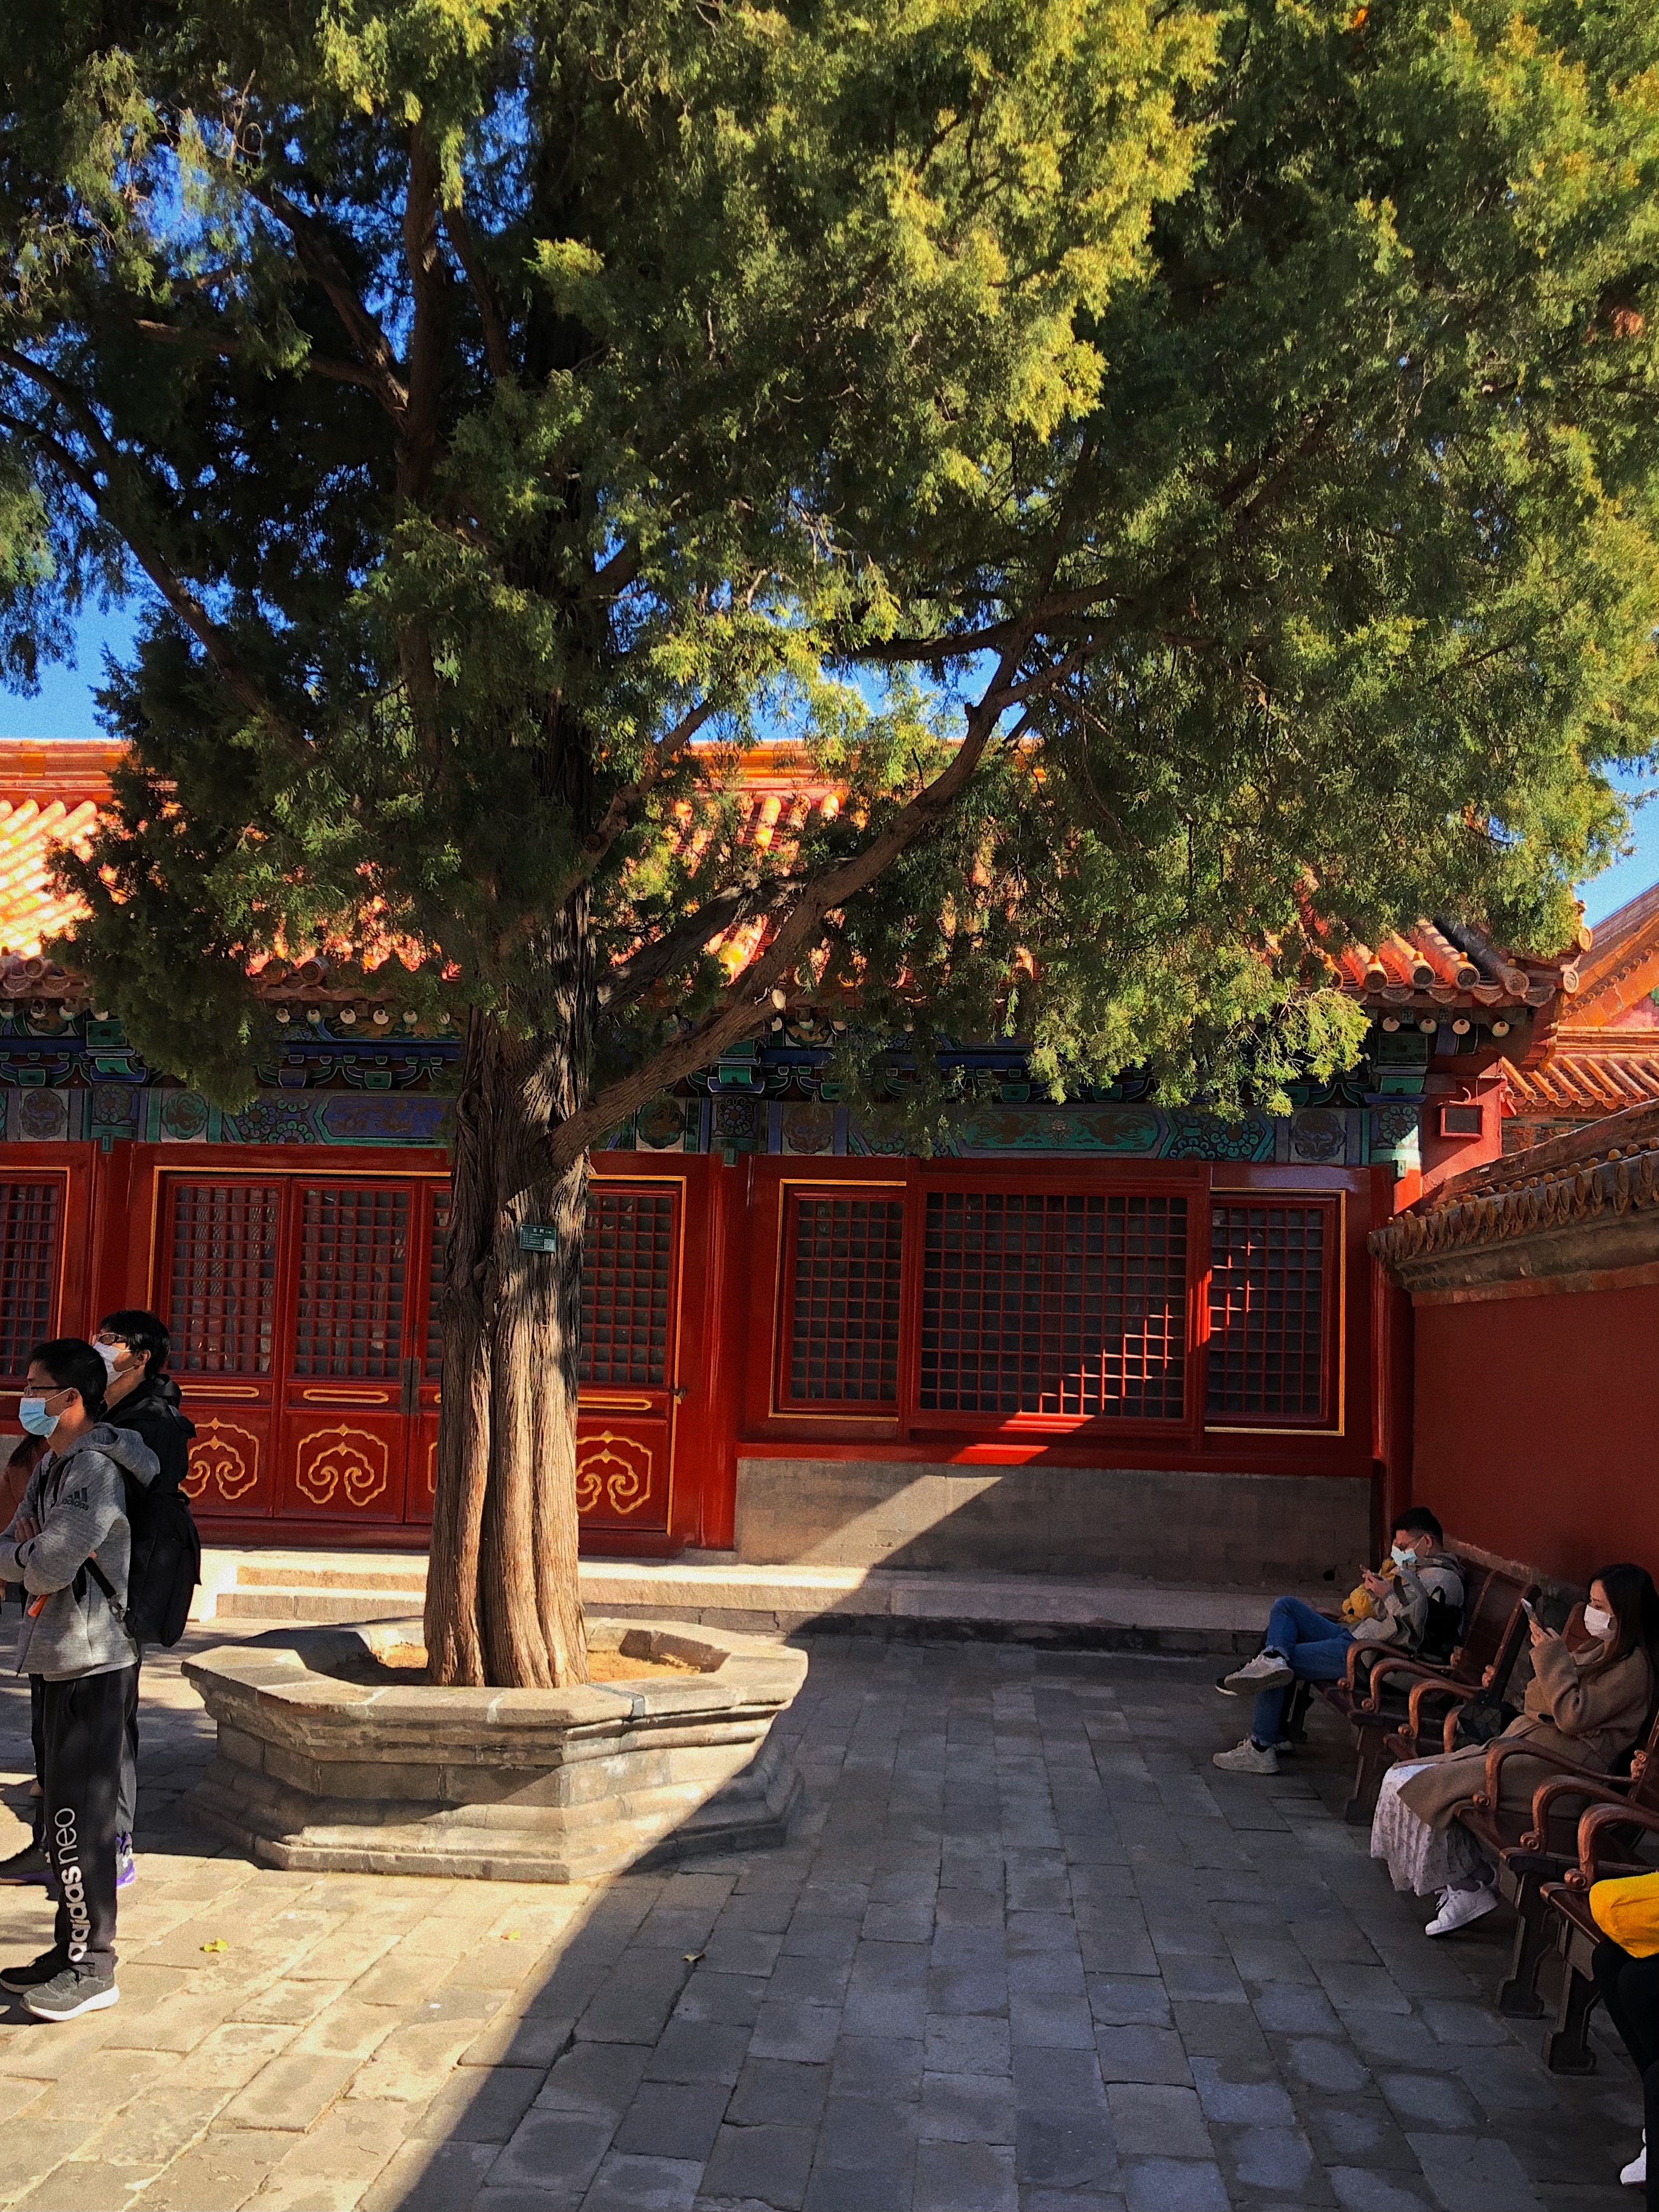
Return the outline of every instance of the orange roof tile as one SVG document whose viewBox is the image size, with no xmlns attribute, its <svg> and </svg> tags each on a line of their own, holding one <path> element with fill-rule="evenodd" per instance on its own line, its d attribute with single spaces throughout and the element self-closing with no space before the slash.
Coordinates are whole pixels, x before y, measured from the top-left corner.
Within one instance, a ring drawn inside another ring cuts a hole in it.
<svg viewBox="0 0 1659 2212">
<path fill-rule="evenodd" d="M 1626 977 L 1632 956 L 1651 943 L 1659 981 L 1659 885 L 1602 926 L 1614 935 L 1610 955 L 1598 935 L 1595 962 L 1583 960 L 1590 933 L 1554 960 L 1518 959 L 1469 926 L 1443 916 L 1391 933 L 1374 950 L 1353 940 L 1326 962 L 1335 987 L 1373 1006 L 1387 1024 L 1453 1019 L 1461 1011 L 1527 1009 L 1537 1013 L 1534 1057 L 1550 1024 L 1565 1012 L 1585 974 Z M 125 747 L 101 742 L 39 743 L 0 740 L 0 997 L 79 1000 L 80 980 L 41 959 L 40 945 L 73 923 L 75 908 L 48 888 L 54 852 L 64 841 L 79 845 L 92 828 Z M 798 751 L 781 746 L 756 748 L 744 757 L 741 783 L 732 795 L 739 810 L 736 842 L 776 858 L 785 855 L 814 816 L 833 819 L 842 802 L 833 788 L 801 788 Z M 261 994 L 271 1000 L 378 998 L 418 949 L 391 939 L 372 945 L 326 947 L 322 957 L 260 962 Z M 731 933 L 717 948 L 729 965 L 744 965 L 764 936 L 766 925 L 757 921 Z M 693 859 L 716 830 L 684 805 L 678 810 Z"/>
</svg>

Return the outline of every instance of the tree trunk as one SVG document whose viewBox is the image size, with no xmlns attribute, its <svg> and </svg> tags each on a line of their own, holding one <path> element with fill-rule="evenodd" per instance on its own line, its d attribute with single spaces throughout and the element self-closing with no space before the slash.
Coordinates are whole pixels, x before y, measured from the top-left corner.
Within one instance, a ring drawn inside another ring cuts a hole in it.
<svg viewBox="0 0 1659 2212">
<path fill-rule="evenodd" d="M 426 1609 L 426 1638 L 434 1682 L 508 1687 L 565 1686 L 587 1680 L 586 1650 L 577 1577 L 576 1420 L 580 1346 L 580 1287 L 588 1160 L 556 1176 L 540 1170 L 551 1114 L 568 1113 L 580 1085 L 571 1055 L 545 1037 L 516 1040 L 494 1018 L 476 1012 L 470 1017 L 455 1121 L 446 1285 L 441 1308 L 443 1348 L 439 1449 Z M 527 1226 L 552 1230 L 557 1246 L 552 1252 L 526 1249 L 519 1231 Z"/>
</svg>

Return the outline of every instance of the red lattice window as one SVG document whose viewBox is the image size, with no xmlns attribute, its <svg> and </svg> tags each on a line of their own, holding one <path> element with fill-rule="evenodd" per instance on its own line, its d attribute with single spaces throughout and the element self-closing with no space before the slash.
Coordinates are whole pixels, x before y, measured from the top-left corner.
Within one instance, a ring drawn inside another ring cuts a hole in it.
<svg viewBox="0 0 1659 2212">
<path fill-rule="evenodd" d="M 787 1273 L 789 1298 L 784 1395 L 791 1402 L 891 1404 L 896 1401 L 903 1212 L 902 1200 L 829 1194 L 797 1196 L 793 1202 Z"/>
<path fill-rule="evenodd" d="M 173 1346 L 173 1363 L 181 1372 L 267 1375 L 271 1370 L 281 1200 L 279 1185 L 179 1182 L 173 1187 L 167 1317 Z"/>
<path fill-rule="evenodd" d="M 1212 1419 L 1318 1420 L 1325 1412 L 1328 1388 L 1326 1269 L 1334 1246 L 1334 1208 L 1324 1204 L 1216 1204 L 1212 1217 L 1207 1411 Z"/>
<path fill-rule="evenodd" d="M 301 1191 L 298 1294 L 293 1372 L 301 1376 L 397 1379 L 401 1372 L 409 1237 L 410 1194 L 406 1188 L 325 1185 L 307 1187 Z"/>
<path fill-rule="evenodd" d="M 431 1194 L 431 1231 L 428 1262 L 428 1308 L 423 1368 L 424 1381 L 436 1382 L 441 1380 L 442 1339 L 441 1322 L 441 1303 L 445 1285 L 448 1203 L 444 1195 L 435 1192 Z"/>
<path fill-rule="evenodd" d="M 50 1336 L 59 1267 L 62 1184 L 52 1181 L 0 1182 L 0 1377 L 13 1384 L 23 1380 L 33 1346 Z"/>
<path fill-rule="evenodd" d="M 919 1405 L 941 1412 L 1176 1420 L 1184 1416 L 1188 1201 L 1182 1196 L 951 1192 L 927 1196 Z"/>
<path fill-rule="evenodd" d="M 582 1279 L 582 1382 L 598 1385 L 630 1384 L 656 1389 L 665 1388 L 671 1299 L 674 1273 L 675 1198 L 672 1192 L 599 1187 L 590 1191 Z"/>
</svg>

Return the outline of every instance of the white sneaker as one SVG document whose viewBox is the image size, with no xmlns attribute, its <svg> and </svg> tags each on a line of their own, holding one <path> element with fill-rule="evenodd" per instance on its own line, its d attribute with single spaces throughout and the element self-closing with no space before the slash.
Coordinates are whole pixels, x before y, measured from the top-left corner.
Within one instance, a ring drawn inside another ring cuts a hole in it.
<svg viewBox="0 0 1659 2212">
<path fill-rule="evenodd" d="M 1276 1750 L 1257 1747 L 1252 1739 L 1246 1737 L 1236 1748 L 1213 1754 L 1212 1765 L 1224 1771 L 1267 1776 L 1276 1775 L 1279 1770 Z"/>
<path fill-rule="evenodd" d="M 1500 1902 L 1495 1886 L 1489 1885 L 1469 1890 L 1452 1889 L 1441 1893 L 1439 1910 L 1435 1918 L 1427 1924 L 1425 1932 L 1431 1936 L 1443 1936 L 1473 1923 L 1495 1910 Z"/>
<path fill-rule="evenodd" d="M 1643 2133 L 1642 2148 L 1638 2155 L 1621 2170 L 1619 2177 L 1620 2183 L 1627 2186 L 1644 2186 L 1646 2179 L 1647 2145 L 1645 2130 Z"/>
<path fill-rule="evenodd" d="M 1224 1687 L 1235 1694 L 1249 1692 L 1257 1692 L 1287 1686 L 1295 1680 L 1292 1669 L 1279 1653 L 1265 1650 L 1224 1677 Z"/>
</svg>

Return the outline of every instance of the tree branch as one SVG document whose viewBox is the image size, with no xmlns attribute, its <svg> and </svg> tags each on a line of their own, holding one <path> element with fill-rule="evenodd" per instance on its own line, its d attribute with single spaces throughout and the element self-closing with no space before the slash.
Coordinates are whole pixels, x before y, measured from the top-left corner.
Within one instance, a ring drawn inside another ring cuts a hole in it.
<svg viewBox="0 0 1659 2212">
<path fill-rule="evenodd" d="M 406 374 L 406 406 L 400 428 L 399 492 L 406 500 L 420 501 L 428 490 L 439 449 L 438 397 L 442 364 L 446 276 L 438 245 L 437 201 L 440 166 L 419 122 L 410 133 L 409 167 L 402 230 L 404 256 L 411 287 L 413 311 Z"/>
<path fill-rule="evenodd" d="M 400 428 L 410 400 L 396 357 L 377 320 L 365 306 L 333 243 L 327 226 L 297 206 L 281 188 L 272 184 L 252 181 L 246 189 L 289 233 L 302 267 L 330 299 L 353 347 L 370 376 L 369 386 Z"/>
<path fill-rule="evenodd" d="M 120 486 L 133 476 L 131 460 L 111 440 L 84 397 L 59 376 L 9 347 L 0 347 L 0 362 L 48 392 L 76 418 L 105 474 L 106 487 L 64 446 L 43 429 L 15 417 L 6 416 L 9 425 L 39 444 L 91 502 L 100 519 L 117 532 L 167 605 L 199 641 L 206 655 L 239 702 L 300 758 L 310 760 L 311 748 L 302 732 L 269 700 L 222 628 L 213 619 L 192 589 L 176 574 L 152 536 L 131 510 L 131 495 L 124 501 Z"/>
<path fill-rule="evenodd" d="M 203 331 L 197 331 L 143 319 L 135 319 L 132 326 L 143 337 L 154 342 L 210 352 L 227 359 L 244 358 L 248 350 L 246 342 Z M 314 374 L 329 380 L 375 391 L 377 382 L 369 371 L 352 363 L 309 351 L 301 367 L 301 373 Z"/>
<path fill-rule="evenodd" d="M 1005 651 L 993 682 L 969 714 L 967 731 L 950 765 L 912 799 L 862 851 L 828 868 L 807 883 L 762 954 L 732 982 L 728 1003 L 658 1053 L 645 1066 L 608 1086 L 584 1108 L 551 1130 L 543 1171 L 562 1172 L 626 1115 L 671 1083 L 698 1070 L 749 1034 L 770 1011 L 773 990 L 817 940 L 823 920 L 877 880 L 911 845 L 948 813 L 974 775 L 1005 708 L 1024 641 Z"/>
<path fill-rule="evenodd" d="M 723 893 L 616 966 L 599 987 L 600 1005 L 613 1012 L 625 1009 L 696 954 L 714 939 L 759 915 L 773 913 L 790 901 L 802 888 L 799 879 L 779 878 L 765 884 L 741 886 Z"/>
<path fill-rule="evenodd" d="M 486 272 L 478 256 L 476 240 L 460 204 L 443 209 L 443 225 L 465 275 L 481 319 L 487 362 L 496 382 L 510 382 L 515 372 L 507 331 Z"/>
</svg>

